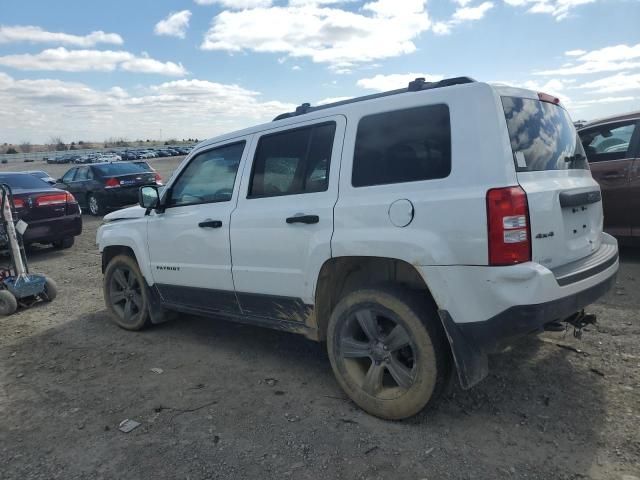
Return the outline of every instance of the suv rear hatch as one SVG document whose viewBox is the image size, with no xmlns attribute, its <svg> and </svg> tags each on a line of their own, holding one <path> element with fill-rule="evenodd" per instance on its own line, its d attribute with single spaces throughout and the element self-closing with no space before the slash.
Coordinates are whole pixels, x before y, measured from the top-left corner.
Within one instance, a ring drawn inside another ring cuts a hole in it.
<svg viewBox="0 0 640 480">
<path fill-rule="evenodd" d="M 552 269 L 588 256 L 598 249 L 602 240 L 603 216 L 600 189 L 592 177 L 584 151 L 569 115 L 556 98 L 540 93 L 538 98 L 526 98 L 518 96 L 501 96 L 518 182 L 527 195 L 530 221 L 532 260 Z"/>
</svg>

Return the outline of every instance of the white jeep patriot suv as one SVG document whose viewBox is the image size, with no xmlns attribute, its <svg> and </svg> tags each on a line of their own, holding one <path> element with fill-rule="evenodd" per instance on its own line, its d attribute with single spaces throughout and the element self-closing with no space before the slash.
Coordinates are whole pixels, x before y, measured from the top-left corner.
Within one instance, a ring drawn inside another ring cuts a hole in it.
<svg viewBox="0 0 640 480">
<path fill-rule="evenodd" d="M 604 232 L 600 187 L 593 179 L 570 117 L 555 97 L 526 90 L 493 86 L 463 77 L 431 83 L 418 79 L 402 89 L 317 107 L 306 104 L 270 123 L 204 141 L 190 153 L 161 192 L 155 185 L 140 189 L 140 205 L 107 215 L 96 237 L 102 255 L 105 303 L 117 325 L 133 331 L 164 320 L 169 312 L 203 315 L 299 333 L 313 340 L 326 341 L 332 368 L 341 387 L 363 409 L 382 418 L 399 419 L 414 415 L 436 398 L 453 367 L 463 388 L 469 388 L 487 375 L 487 354 L 514 338 L 573 317 L 611 288 L 618 270 L 618 243 Z"/>
</svg>

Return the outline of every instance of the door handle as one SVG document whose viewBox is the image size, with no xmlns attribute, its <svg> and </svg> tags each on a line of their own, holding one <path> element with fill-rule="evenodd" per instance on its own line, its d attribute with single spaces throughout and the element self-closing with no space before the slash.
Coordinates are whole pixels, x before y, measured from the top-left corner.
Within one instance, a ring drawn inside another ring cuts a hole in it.
<svg viewBox="0 0 640 480">
<path fill-rule="evenodd" d="M 308 224 L 312 224 L 319 223 L 319 215 L 298 215 L 296 216 L 286 218 L 286 223 L 289 224 L 299 223 Z"/>
<path fill-rule="evenodd" d="M 197 225 L 201 228 L 218 228 L 222 227 L 222 222 L 218 220 L 216 220 L 206 219 Z"/>
</svg>

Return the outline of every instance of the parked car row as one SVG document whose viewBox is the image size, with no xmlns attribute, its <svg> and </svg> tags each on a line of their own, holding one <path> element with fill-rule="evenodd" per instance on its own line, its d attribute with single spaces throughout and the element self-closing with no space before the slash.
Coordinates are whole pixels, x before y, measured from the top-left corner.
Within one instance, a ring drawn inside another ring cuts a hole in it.
<svg viewBox="0 0 640 480">
<path fill-rule="evenodd" d="M 96 152 L 88 154 L 67 153 L 46 158 L 47 163 L 52 164 L 65 164 L 69 163 L 82 164 L 86 164 L 127 160 L 147 159 L 161 157 L 169 157 L 174 156 L 187 155 L 193 147 L 189 146 L 166 146 L 168 147 L 156 148 L 135 149 L 116 151 L 114 150 L 102 152 Z"/>
</svg>

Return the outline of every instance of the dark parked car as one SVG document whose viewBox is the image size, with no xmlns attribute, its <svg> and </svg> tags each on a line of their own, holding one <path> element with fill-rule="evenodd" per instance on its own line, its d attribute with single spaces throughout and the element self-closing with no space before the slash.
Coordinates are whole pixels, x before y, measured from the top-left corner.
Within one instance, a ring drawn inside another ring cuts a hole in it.
<svg viewBox="0 0 640 480">
<path fill-rule="evenodd" d="M 46 172 L 42 170 L 35 170 L 31 171 L 26 171 L 22 173 L 27 173 L 40 179 L 51 185 L 55 185 L 56 181 L 53 177 L 52 177 Z"/>
<path fill-rule="evenodd" d="M 32 243 L 52 244 L 57 248 L 68 248 L 73 245 L 75 236 L 80 235 L 82 231 L 82 223 L 81 212 L 77 202 L 72 194 L 54 187 L 28 173 L 1 173 L 0 178 L 0 183 L 8 184 L 12 189 L 17 216 L 29 225 L 23 236 L 24 243 L 28 245 Z M 0 233 L 0 249 L 6 249 L 7 240 L 3 229 Z"/>
<path fill-rule="evenodd" d="M 160 176 L 155 172 L 133 162 L 112 162 L 107 162 L 75 167 L 66 172 L 62 178 L 58 180 L 56 186 L 73 193 L 82 207 L 87 209 L 92 215 L 97 216 L 105 214 L 108 210 L 138 203 L 138 190 L 141 185 L 158 185 L 161 181 Z"/>
<path fill-rule="evenodd" d="M 640 112 L 605 118 L 587 124 L 578 131 L 594 177 L 601 187 L 603 199 L 604 219 L 604 229 L 618 238 L 621 243 L 640 245 Z"/>
</svg>

